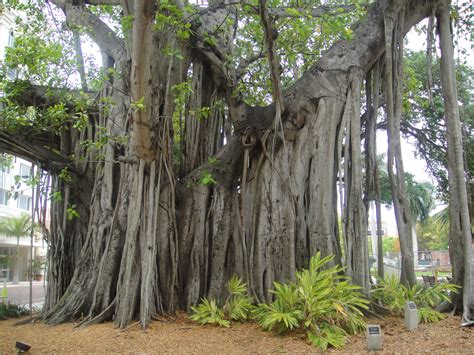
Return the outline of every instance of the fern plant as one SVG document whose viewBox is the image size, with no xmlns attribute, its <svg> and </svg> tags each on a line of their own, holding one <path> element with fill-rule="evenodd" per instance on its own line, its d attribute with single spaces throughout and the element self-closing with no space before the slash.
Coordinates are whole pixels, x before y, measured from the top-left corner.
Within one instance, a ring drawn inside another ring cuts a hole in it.
<svg viewBox="0 0 474 355">
<path fill-rule="evenodd" d="M 223 308 L 224 312 L 231 320 L 240 321 L 246 321 L 249 317 L 252 312 L 253 308 L 253 301 L 252 297 L 248 296 L 247 291 L 247 284 L 243 282 L 240 278 L 234 275 L 227 284 L 227 288 L 229 292 L 229 296 L 227 298 Z"/>
<path fill-rule="evenodd" d="M 348 333 L 353 334 L 365 329 L 365 325 L 361 309 L 366 309 L 368 302 L 359 291 L 360 287 L 350 284 L 347 277 L 341 275 L 343 270 L 340 266 L 329 267 L 328 264 L 333 260 L 332 256 L 321 258 L 320 252 L 310 259 L 310 268 L 296 273 L 296 281 L 285 284 L 274 283 L 274 289 L 275 301 L 268 305 L 259 305 L 254 313 L 259 324 L 266 330 L 277 328 L 279 332 L 301 328 L 306 330 L 308 340 L 316 346 L 324 350 L 328 347 L 342 347 L 345 343 Z"/>
<path fill-rule="evenodd" d="M 345 344 L 348 334 L 354 334 L 366 328 L 361 310 L 367 308 L 368 302 L 359 291 L 359 287 L 351 284 L 346 276 L 342 276 L 343 267 L 337 266 L 330 266 L 333 256 L 322 258 L 318 252 L 310 261 L 310 269 L 297 272 L 295 281 L 284 283 L 275 282 L 273 292 L 275 301 L 269 304 L 260 304 L 255 307 L 252 299 L 247 293 L 247 286 L 242 280 L 235 276 L 230 279 L 227 285 L 229 295 L 221 309 L 215 300 L 203 298 L 201 303 L 196 307 L 192 307 L 193 313 L 191 319 L 202 324 L 215 324 L 226 327 L 230 326 L 230 321 L 247 321 L 251 316 L 266 330 L 276 330 L 281 333 L 299 328 L 305 331 L 310 342 L 321 349 L 325 350 L 329 347 L 341 347 Z"/>
<path fill-rule="evenodd" d="M 214 324 L 218 325 L 222 327 L 230 327 L 230 322 L 224 318 L 224 314 L 223 309 L 219 308 L 215 300 L 211 299 L 203 298 L 201 303 L 196 307 L 190 307 L 194 313 L 189 317 L 194 321 L 198 322 L 202 325 L 207 324 Z"/>
<path fill-rule="evenodd" d="M 445 318 L 445 315 L 431 308 L 425 307 L 423 307 L 418 310 L 419 311 L 419 315 L 420 321 L 427 323 L 434 323 L 439 321 Z"/>
<path fill-rule="evenodd" d="M 234 275 L 227 284 L 227 287 L 229 294 L 222 308 L 218 306 L 216 300 L 212 299 L 203 298 L 197 307 L 191 307 L 193 314 L 189 317 L 193 320 L 203 325 L 206 324 L 214 324 L 223 327 L 230 327 L 230 320 L 239 321 L 243 321 L 248 320 L 254 308 L 252 298 L 247 295 L 247 286 L 241 279 Z"/>
<path fill-rule="evenodd" d="M 275 281 L 274 285 L 274 289 L 272 292 L 275 296 L 275 301 L 270 304 L 259 304 L 254 311 L 254 317 L 262 327 L 265 330 L 271 330 L 277 328 L 278 332 L 282 333 L 287 330 L 291 330 L 299 327 L 303 317 L 302 303 L 295 283 L 282 284 Z"/>
<path fill-rule="evenodd" d="M 337 326 L 328 324 L 323 324 L 312 332 L 308 332 L 308 338 L 312 344 L 326 352 L 328 347 L 340 348 L 344 346 L 346 341 L 346 332 L 341 328 Z"/>
<path fill-rule="evenodd" d="M 411 288 L 401 284 L 397 278 L 392 276 L 383 280 L 378 279 L 378 286 L 372 292 L 372 296 L 375 301 L 378 301 L 393 312 L 399 314 L 403 313 L 405 304 L 408 300 L 414 302 L 419 310 L 420 320 L 424 322 L 435 322 L 444 318 L 443 314 L 432 309 L 444 301 L 450 302 L 450 292 L 458 292 L 459 286 L 447 283 L 439 283 L 432 286 L 425 286 L 418 284 L 413 285 Z"/>
</svg>

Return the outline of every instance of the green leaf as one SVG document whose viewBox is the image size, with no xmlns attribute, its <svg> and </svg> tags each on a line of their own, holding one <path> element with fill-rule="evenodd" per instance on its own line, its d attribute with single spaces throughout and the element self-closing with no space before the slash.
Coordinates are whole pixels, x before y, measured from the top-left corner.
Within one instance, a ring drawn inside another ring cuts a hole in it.
<svg viewBox="0 0 474 355">
<path fill-rule="evenodd" d="M 122 16 L 121 20 L 121 24 L 123 32 L 125 33 L 131 30 L 133 25 L 134 17 L 133 15 L 129 15 L 125 16 Z"/>
<path fill-rule="evenodd" d="M 144 97 L 142 97 L 137 101 L 135 101 L 131 103 L 131 107 L 136 111 L 141 111 L 145 110 L 144 99 Z"/>
<path fill-rule="evenodd" d="M 75 218 L 79 218 L 80 216 L 76 209 L 77 206 L 74 204 L 72 205 L 66 209 L 67 217 L 68 220 L 70 221 L 74 219 Z"/>
<path fill-rule="evenodd" d="M 62 200 L 62 195 L 60 191 L 56 191 L 51 194 L 51 199 L 55 202 L 61 202 Z"/>
<path fill-rule="evenodd" d="M 190 319 L 199 323 L 203 325 L 206 324 L 214 324 L 223 327 L 230 327 L 230 322 L 225 319 L 223 310 L 218 307 L 216 301 L 213 299 L 208 300 L 207 298 L 203 298 L 200 304 L 196 307 L 190 307 L 194 313 L 190 316 Z"/>
<path fill-rule="evenodd" d="M 204 171 L 201 176 L 200 180 L 198 182 L 199 184 L 206 185 L 216 185 L 217 183 L 217 182 L 212 175 L 212 174 L 207 171 Z"/>
</svg>

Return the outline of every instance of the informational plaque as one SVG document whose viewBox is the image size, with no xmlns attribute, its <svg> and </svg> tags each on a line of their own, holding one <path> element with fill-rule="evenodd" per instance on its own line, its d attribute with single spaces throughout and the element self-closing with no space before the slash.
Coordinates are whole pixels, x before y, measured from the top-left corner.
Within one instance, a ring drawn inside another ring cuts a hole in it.
<svg viewBox="0 0 474 355">
<path fill-rule="evenodd" d="M 405 313 L 404 315 L 406 329 L 413 330 L 417 328 L 419 323 L 419 313 L 416 305 L 414 302 L 408 301 L 405 305 Z"/>
<path fill-rule="evenodd" d="M 382 349 L 382 334 L 381 330 L 380 325 L 369 324 L 368 326 L 367 324 L 367 346 L 369 351 L 383 350 Z"/>
</svg>

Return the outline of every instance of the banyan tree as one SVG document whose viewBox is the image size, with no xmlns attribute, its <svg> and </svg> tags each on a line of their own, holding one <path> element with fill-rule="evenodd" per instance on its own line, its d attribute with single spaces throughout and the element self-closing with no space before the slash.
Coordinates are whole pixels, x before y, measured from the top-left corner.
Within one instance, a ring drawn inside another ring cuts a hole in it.
<svg viewBox="0 0 474 355">
<path fill-rule="evenodd" d="M 376 191 L 375 132 L 377 117 L 386 119 L 389 139 L 388 166 L 403 257 L 401 281 L 412 285 L 415 281 L 411 236 L 412 224 L 404 184 L 400 142 L 403 84 L 403 40 L 408 30 L 425 18 L 436 18 L 442 56 L 443 87 L 449 147 L 451 246 L 455 282 L 464 286 L 464 321 L 470 322 L 470 229 L 456 93 L 450 22 L 450 1 L 392 0 L 339 2 L 249 1 L 214 0 L 203 6 L 177 0 L 51 0 L 36 6 L 23 4 L 23 11 L 32 11 L 57 26 L 52 36 L 63 37 L 75 51 L 67 59 L 75 66 L 79 80 L 67 89 L 62 81 L 36 81 L 20 71 L 29 65 L 26 61 L 15 61 L 18 79 L 3 87 L 7 101 L 0 136 L 1 150 L 30 159 L 51 175 L 47 183 L 54 197 L 50 204 L 51 223 L 47 230 L 49 269 L 44 318 L 47 323 L 55 324 L 85 316 L 85 323 L 113 320 L 121 328 L 137 318 L 144 327 L 156 316 L 190 308 L 204 296 L 224 299 L 226 283 L 235 273 L 248 283 L 251 295 L 261 302 L 270 301 L 273 282 L 291 279 L 316 252 L 335 256 L 334 262 L 345 266 L 347 275 L 368 295 L 370 287 L 367 242 L 367 213 L 363 195 Z M 99 48 L 103 63 L 92 84 L 81 48 L 81 39 L 90 38 Z"/>
</svg>

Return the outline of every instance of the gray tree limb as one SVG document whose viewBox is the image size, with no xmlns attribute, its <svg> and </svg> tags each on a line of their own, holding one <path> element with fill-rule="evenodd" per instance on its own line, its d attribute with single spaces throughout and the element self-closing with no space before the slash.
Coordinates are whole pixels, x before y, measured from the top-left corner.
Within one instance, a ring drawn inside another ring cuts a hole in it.
<svg viewBox="0 0 474 355">
<path fill-rule="evenodd" d="M 21 135 L 13 135 L 0 131 L 0 151 L 17 156 L 29 161 L 38 162 L 48 171 L 58 171 L 67 166 L 71 166 L 71 161 L 66 157 L 58 153 L 59 145 L 59 138 L 47 133 L 41 136 L 39 135 Z M 55 145 L 57 149 L 52 149 Z"/>
<path fill-rule="evenodd" d="M 100 48 L 116 61 L 123 57 L 126 52 L 125 44 L 123 40 L 117 36 L 111 28 L 96 15 L 92 13 L 86 8 L 82 6 L 76 6 L 65 0 L 52 0 L 52 3 L 61 8 L 66 16 L 66 23 L 71 27 L 79 27 L 84 28 L 89 35 Z"/>
</svg>

